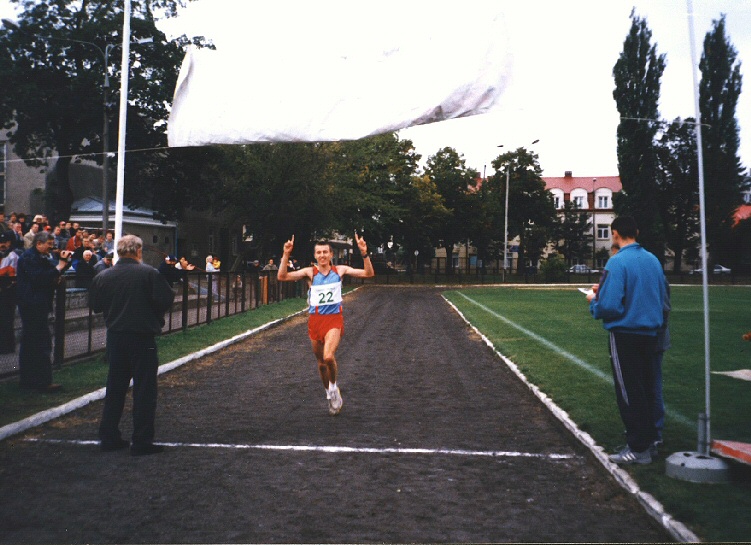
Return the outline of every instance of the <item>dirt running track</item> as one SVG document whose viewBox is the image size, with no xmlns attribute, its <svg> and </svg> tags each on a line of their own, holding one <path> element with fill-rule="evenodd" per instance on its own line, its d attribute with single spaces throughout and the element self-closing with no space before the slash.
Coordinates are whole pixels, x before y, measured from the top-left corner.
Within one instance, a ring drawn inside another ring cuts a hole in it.
<svg viewBox="0 0 751 545">
<path fill-rule="evenodd" d="M 345 336 L 338 354 L 344 408 L 340 416 L 330 418 L 310 350 L 304 316 L 295 319 L 160 377 L 157 441 L 173 444 L 163 454 L 132 459 L 127 452 L 101 453 L 94 442 L 102 402 L 0 443 L 0 543 L 179 543 L 544 542 L 665 542 L 671 537 L 623 490 L 448 306 L 434 288 L 365 288 L 345 297 Z M 127 438 L 131 429 L 128 417 L 122 429 Z M 350 447 L 337 450 L 312 447 Z"/>
</svg>

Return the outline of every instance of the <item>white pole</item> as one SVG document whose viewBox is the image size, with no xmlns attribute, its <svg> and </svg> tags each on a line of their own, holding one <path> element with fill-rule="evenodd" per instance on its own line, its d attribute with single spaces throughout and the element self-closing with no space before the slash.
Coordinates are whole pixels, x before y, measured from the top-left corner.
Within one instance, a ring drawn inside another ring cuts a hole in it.
<svg viewBox="0 0 751 545">
<path fill-rule="evenodd" d="M 695 128 L 697 148 L 699 188 L 701 258 L 704 314 L 704 345 L 705 367 L 705 408 L 703 437 L 699 436 L 698 452 L 703 455 L 708 455 L 711 441 L 710 436 L 710 347 L 709 314 L 708 279 L 706 241 L 705 196 L 703 161 L 703 151 L 701 125 L 701 118 L 698 85 L 692 0 L 687 0 L 687 5 L 691 53 L 695 114 L 696 121 Z"/>
<path fill-rule="evenodd" d="M 118 152 L 117 179 L 116 194 L 115 225 L 114 237 L 116 246 L 122 235 L 123 205 L 125 166 L 125 151 L 129 72 L 130 21 L 131 17 L 131 0 L 124 0 L 124 16 L 122 42 L 121 77 L 119 119 Z M 114 258 L 117 259 L 117 253 Z"/>
<path fill-rule="evenodd" d="M 507 164 L 506 183 L 505 203 L 504 222 L 504 258 L 503 269 L 504 273 L 503 277 L 503 281 L 505 281 L 505 278 L 507 266 L 508 232 L 508 208 L 509 192 L 510 170 L 510 163 Z"/>
</svg>

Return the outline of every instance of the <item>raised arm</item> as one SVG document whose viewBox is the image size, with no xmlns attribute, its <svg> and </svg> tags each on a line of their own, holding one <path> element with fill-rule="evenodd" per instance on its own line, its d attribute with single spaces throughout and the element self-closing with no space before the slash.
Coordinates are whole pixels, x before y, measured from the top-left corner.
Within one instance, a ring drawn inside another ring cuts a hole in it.
<svg viewBox="0 0 751 545">
<path fill-rule="evenodd" d="M 344 270 L 344 274 L 359 278 L 366 278 L 373 277 L 375 274 L 370 256 L 368 253 L 366 241 L 355 232 L 355 240 L 361 255 L 363 259 L 364 267 L 363 269 L 348 267 Z"/>
<path fill-rule="evenodd" d="M 288 272 L 288 266 L 289 258 L 294 247 L 294 234 L 292 238 L 286 242 L 283 247 L 283 252 L 277 274 L 277 281 L 295 281 L 301 279 L 310 277 L 310 266 L 296 271 Z"/>
</svg>

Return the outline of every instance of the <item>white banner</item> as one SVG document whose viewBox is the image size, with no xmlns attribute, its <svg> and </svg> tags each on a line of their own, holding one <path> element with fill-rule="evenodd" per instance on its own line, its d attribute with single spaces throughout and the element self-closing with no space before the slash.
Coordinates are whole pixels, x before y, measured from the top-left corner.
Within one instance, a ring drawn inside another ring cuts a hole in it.
<svg viewBox="0 0 751 545">
<path fill-rule="evenodd" d="M 294 10 L 284 1 L 276 14 L 264 14 L 263 20 L 251 17 L 243 21 L 241 39 L 219 43 L 216 50 L 189 48 L 183 63 L 175 92 L 168 128 L 170 147 L 262 142 L 351 140 L 407 127 L 483 113 L 494 105 L 507 83 L 511 57 L 505 44 L 503 20 L 496 2 L 471 4 L 473 9 L 449 9 L 441 4 L 416 1 L 386 2 L 337 2 L 293 3 Z M 220 16 L 232 21 L 232 13 Z"/>
</svg>

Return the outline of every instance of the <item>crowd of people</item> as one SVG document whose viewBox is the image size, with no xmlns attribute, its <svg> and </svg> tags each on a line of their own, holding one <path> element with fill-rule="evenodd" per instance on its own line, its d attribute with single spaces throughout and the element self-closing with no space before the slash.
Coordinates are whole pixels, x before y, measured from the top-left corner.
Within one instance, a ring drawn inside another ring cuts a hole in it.
<svg viewBox="0 0 751 545">
<path fill-rule="evenodd" d="M 50 223 L 45 215 L 38 214 L 30 218 L 26 214 L 12 212 L 7 219 L 4 213 L 0 211 L 0 234 L 3 234 L 9 245 L 5 253 L 13 252 L 19 257 L 27 250 L 32 248 L 34 237 L 37 233 L 45 232 L 52 236 L 52 248 L 49 253 L 49 258 L 56 267 L 63 250 L 71 252 L 68 271 L 76 275 L 75 287 L 88 288 L 93 277 L 98 273 L 112 266 L 114 251 L 114 237 L 112 232 L 100 230 L 91 231 L 76 222 L 62 220 L 54 224 Z"/>
</svg>

